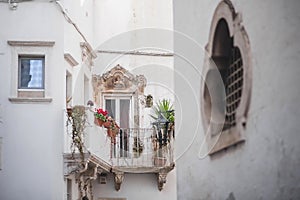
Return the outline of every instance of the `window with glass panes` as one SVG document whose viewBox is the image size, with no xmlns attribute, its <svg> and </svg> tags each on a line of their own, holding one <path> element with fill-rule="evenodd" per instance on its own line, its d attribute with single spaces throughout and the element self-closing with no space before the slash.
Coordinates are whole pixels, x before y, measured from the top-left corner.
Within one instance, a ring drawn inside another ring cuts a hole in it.
<svg viewBox="0 0 300 200">
<path fill-rule="evenodd" d="M 18 79 L 18 89 L 44 89 L 44 83 L 45 61 L 45 57 L 43 56 L 19 56 Z"/>
<path fill-rule="evenodd" d="M 122 157 L 126 157 L 128 156 L 129 144 L 128 131 L 130 131 L 126 129 L 130 128 L 131 110 L 131 97 L 129 96 L 108 96 L 110 97 L 105 97 L 105 110 L 109 111 L 108 112 L 108 115 L 115 119 L 116 121 L 120 127 L 120 132 L 117 137 L 119 137 L 120 152 L 120 156 Z M 114 157 L 116 153 L 114 150 Z"/>
</svg>

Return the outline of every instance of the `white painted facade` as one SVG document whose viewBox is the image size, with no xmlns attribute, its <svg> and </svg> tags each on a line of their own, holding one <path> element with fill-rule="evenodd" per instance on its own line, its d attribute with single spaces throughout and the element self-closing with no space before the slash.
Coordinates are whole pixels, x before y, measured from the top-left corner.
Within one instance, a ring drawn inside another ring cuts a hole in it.
<svg viewBox="0 0 300 200">
<path fill-rule="evenodd" d="M 169 98 L 173 101 L 173 56 L 153 56 L 125 55 L 105 53 L 96 53 L 97 57 L 93 59 L 93 67 L 89 67 L 86 59 L 82 59 L 82 42 L 88 42 L 94 52 L 98 50 L 130 51 L 137 50 L 145 52 L 168 53 L 172 52 L 173 47 L 171 31 L 166 31 L 163 42 L 159 41 L 159 34 L 153 40 L 154 45 L 148 44 L 144 32 L 141 38 L 135 36 L 136 32 L 125 33 L 136 29 L 151 28 L 173 30 L 172 13 L 172 1 L 161 1 L 142 2 L 133 0 L 123 1 L 57 1 L 38 1 L 20 2 L 16 10 L 10 9 L 8 3 L 0 2 L 0 25 L 7 28 L 1 30 L 0 35 L 1 41 L 0 45 L 1 81 L 2 88 L 0 92 L 1 119 L 0 128 L 1 147 L 0 176 L 0 199 L 67 199 L 67 178 L 72 180 L 72 199 L 78 199 L 78 190 L 74 175 L 64 177 L 63 153 L 70 153 L 70 135 L 67 135 L 66 120 L 66 107 L 71 107 L 77 105 L 86 105 L 87 101 L 93 99 L 92 74 L 101 74 L 119 64 L 135 75 L 143 74 L 146 78 L 148 84 L 145 90 L 145 94 L 152 94 L 155 101 L 162 98 Z M 93 183 L 93 199 L 106 198 L 147 199 L 176 199 L 176 171 L 174 170 L 168 174 L 167 183 L 162 191 L 158 191 L 156 176 L 152 174 L 125 174 L 124 181 L 119 191 L 115 191 L 112 174 L 108 174 L 107 184 L 103 185 L 98 183 L 98 178 Z M 33 98 L 17 98 L 17 77 L 18 67 L 18 53 L 45 55 L 45 97 L 37 100 Z M 103 129 L 95 126 L 93 122 L 93 114 L 88 112 L 89 124 L 86 130 L 85 145 L 87 151 L 110 163 L 110 142 Z M 149 111 L 144 110 L 143 128 L 151 127 L 148 117 Z M 37 42 L 51 42 L 52 46 L 36 46 Z M 112 38 L 114 36 L 124 39 L 124 43 L 118 44 L 121 40 Z M 17 42 L 22 44 L 11 45 L 8 41 Z M 75 24 L 78 30 L 70 23 L 69 19 Z M 27 44 L 21 41 L 31 41 L 30 45 Z M 61 10 L 66 12 L 65 18 Z M 65 101 L 71 97 L 70 103 Z M 78 29 L 85 38 L 79 34 Z"/>
<path fill-rule="evenodd" d="M 233 6 L 240 16 L 249 39 L 252 67 L 252 80 L 251 97 L 244 143 L 211 156 L 206 156 L 208 147 L 204 137 L 203 116 L 201 112 L 202 95 L 201 90 L 201 75 L 205 61 L 205 47 L 209 42 L 211 25 L 215 10 L 221 1 L 187 1 L 93 0 L 59 1 L 96 53 L 91 70 L 82 58 L 82 48 L 80 44 L 85 41 L 76 30 L 64 17 L 59 6 L 55 2 L 37 0 L 19 3 L 16 10 L 10 10 L 8 3 L 0 2 L 0 82 L 2 86 L 0 92 L 0 199 L 10 200 L 23 199 L 67 199 L 68 185 L 64 176 L 63 153 L 70 153 L 70 135 L 66 135 L 66 98 L 73 97 L 67 106 L 86 105 L 88 99 L 93 100 L 92 74 L 101 75 L 119 64 L 135 75 L 143 74 L 148 79 L 144 94 L 152 94 L 155 101 L 164 98 L 174 99 L 176 103 L 176 167 L 167 175 L 167 181 L 162 191 L 158 191 L 156 176 L 152 174 L 125 174 L 124 180 L 119 191 L 114 189 L 114 176 L 109 172 L 105 184 L 100 184 L 98 179 L 93 181 L 93 199 L 106 198 L 147 199 L 270 199 L 299 199 L 300 191 L 298 167 L 300 163 L 298 119 L 300 115 L 298 86 L 300 73 L 298 65 L 299 58 L 299 2 L 295 0 L 288 3 L 282 0 L 254 1 L 233 1 Z M 32 99 L 17 98 L 17 54 L 44 54 L 46 60 L 45 73 L 45 98 Z M 84 142 L 87 150 L 105 161 L 110 162 L 110 142 L 103 129 L 94 125 L 92 113 L 88 113 L 90 122 Z M 142 52 L 164 54 L 173 53 L 174 44 L 175 59 L 171 56 L 121 55 L 122 52 Z M 74 175 L 71 175 L 72 199 L 78 199 L 78 190 Z M 149 128 L 149 110 L 143 109 L 144 114 L 141 120 L 141 127 Z M 29 46 L 24 41 L 32 42 Z"/>
<path fill-rule="evenodd" d="M 298 87 L 300 71 L 298 66 L 299 60 L 299 1 L 243 1 L 233 1 L 234 8 L 242 17 L 242 24 L 249 37 L 252 67 L 252 92 L 245 133 L 245 143 L 218 153 L 213 156 L 207 156 L 207 144 L 204 137 L 205 133 L 201 112 L 201 104 L 203 100 L 201 90 L 201 75 L 203 71 L 205 46 L 209 41 L 210 29 L 214 13 L 220 1 L 199 1 L 195 0 L 187 1 L 174 0 L 174 29 L 180 33 L 175 38 L 174 48 L 175 54 L 185 57 L 190 63 L 180 57 L 176 56 L 174 62 L 175 72 L 175 92 L 179 99 L 176 106 L 183 105 L 182 113 L 176 109 L 176 116 L 181 116 L 182 122 L 177 128 L 177 166 L 178 200 L 188 199 L 192 200 L 207 199 L 300 199 L 300 187 L 299 183 L 300 175 L 298 168 L 300 163 L 299 132 L 298 120 L 300 115 L 299 104 L 300 95 Z"/>
</svg>

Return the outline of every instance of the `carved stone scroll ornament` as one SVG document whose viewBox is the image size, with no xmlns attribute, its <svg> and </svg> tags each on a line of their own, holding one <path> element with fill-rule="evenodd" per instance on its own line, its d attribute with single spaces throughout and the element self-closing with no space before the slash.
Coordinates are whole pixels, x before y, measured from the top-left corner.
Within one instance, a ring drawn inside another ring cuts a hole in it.
<svg viewBox="0 0 300 200">
<path fill-rule="evenodd" d="M 136 75 L 136 81 L 135 79 L 136 83 L 136 84 L 138 87 L 139 93 L 143 93 L 142 94 L 144 93 L 144 89 L 146 86 L 146 78 L 142 75 L 138 75 L 137 77 Z"/>
</svg>

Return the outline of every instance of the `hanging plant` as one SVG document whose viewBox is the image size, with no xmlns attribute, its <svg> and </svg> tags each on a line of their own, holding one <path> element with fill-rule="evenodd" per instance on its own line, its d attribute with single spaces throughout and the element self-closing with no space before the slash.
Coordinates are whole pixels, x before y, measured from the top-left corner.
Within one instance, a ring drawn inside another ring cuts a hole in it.
<svg viewBox="0 0 300 200">
<path fill-rule="evenodd" d="M 81 106 L 77 105 L 79 106 L 75 106 L 72 108 L 68 108 L 67 111 L 67 128 L 70 124 L 72 127 L 71 134 L 72 138 L 71 147 L 72 154 L 72 158 L 77 162 L 78 162 L 79 167 L 83 169 L 85 167 L 84 148 L 85 150 L 84 141 L 84 137 L 87 120 L 87 116 L 86 111 L 84 106 Z M 85 197 L 84 195 L 83 199 L 87 199 L 87 190 L 88 184 L 90 187 L 90 193 L 92 197 L 92 190 L 91 188 L 92 186 L 90 182 L 84 182 L 80 177 L 77 179 L 78 187 L 80 192 L 80 196 L 83 196 L 82 188 L 85 192 Z M 75 152 L 79 152 L 80 157 L 79 161 L 75 159 Z"/>
<path fill-rule="evenodd" d="M 80 155 L 80 163 L 81 167 L 84 167 L 84 143 L 83 139 L 85 127 L 86 127 L 87 117 L 84 106 L 75 106 L 71 109 L 68 109 L 67 111 L 68 117 L 68 121 L 67 125 L 70 124 L 72 125 L 72 129 L 71 133 L 72 139 L 71 147 L 73 158 L 75 153 L 77 151 L 78 151 Z"/>
<path fill-rule="evenodd" d="M 100 108 L 96 109 L 95 108 L 94 117 L 94 123 L 99 126 L 102 127 L 102 126 L 106 121 L 107 123 L 108 112 Z"/>
</svg>

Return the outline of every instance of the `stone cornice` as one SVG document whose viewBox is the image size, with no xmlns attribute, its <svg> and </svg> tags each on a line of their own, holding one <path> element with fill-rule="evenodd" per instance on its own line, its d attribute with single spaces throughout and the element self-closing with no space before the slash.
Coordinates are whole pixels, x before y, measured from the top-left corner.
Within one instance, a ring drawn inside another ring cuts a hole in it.
<svg viewBox="0 0 300 200">
<path fill-rule="evenodd" d="M 64 56 L 65 60 L 73 67 L 78 65 L 79 64 L 73 56 L 69 53 L 65 53 Z"/>
</svg>

